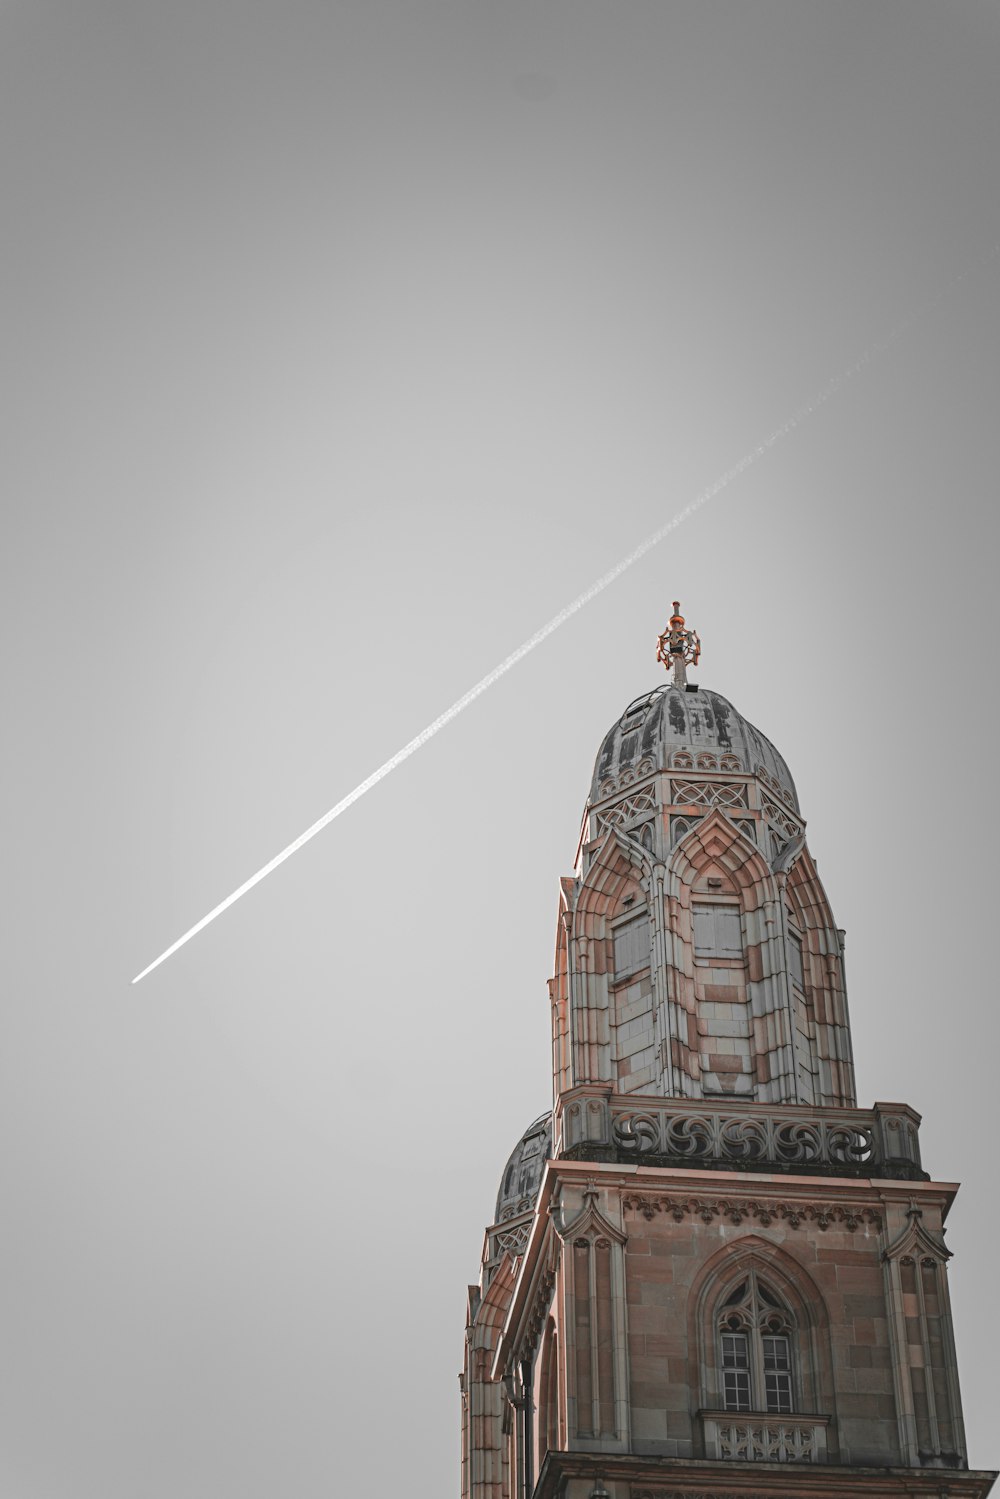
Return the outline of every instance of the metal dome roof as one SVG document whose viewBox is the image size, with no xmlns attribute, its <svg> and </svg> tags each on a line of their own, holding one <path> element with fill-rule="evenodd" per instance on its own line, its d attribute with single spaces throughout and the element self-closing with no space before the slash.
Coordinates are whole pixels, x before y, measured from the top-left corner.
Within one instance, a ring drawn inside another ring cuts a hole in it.
<svg viewBox="0 0 1000 1499">
<path fill-rule="evenodd" d="M 616 781 L 626 768 L 638 775 L 643 761 L 650 761 L 648 769 L 665 770 L 671 767 L 673 756 L 681 750 L 736 758 L 742 771 L 755 774 L 761 769 L 778 785 L 797 812 L 798 800 L 789 767 L 771 742 L 720 694 L 700 687 L 686 689 L 665 683 L 631 703 L 605 736 L 596 759 L 589 800 L 592 804 L 609 793 L 601 789 L 606 780 Z"/>
<path fill-rule="evenodd" d="M 543 1169 L 551 1150 L 552 1130 L 551 1112 L 546 1112 L 535 1120 L 524 1133 L 510 1156 L 502 1176 L 496 1204 L 495 1223 L 531 1210 L 537 1197 Z"/>
</svg>

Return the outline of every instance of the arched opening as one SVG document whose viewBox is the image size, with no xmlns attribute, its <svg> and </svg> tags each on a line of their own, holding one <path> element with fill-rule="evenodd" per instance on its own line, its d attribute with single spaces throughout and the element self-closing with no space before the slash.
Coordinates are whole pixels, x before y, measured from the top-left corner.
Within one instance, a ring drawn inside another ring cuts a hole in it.
<svg viewBox="0 0 1000 1499">
<path fill-rule="evenodd" d="M 840 934 L 808 849 L 803 848 L 790 866 L 785 887 L 785 917 L 788 975 L 795 1031 L 793 1036 L 799 1101 L 824 1105 L 855 1105 L 855 1093 Z"/>
<path fill-rule="evenodd" d="M 652 947 L 654 924 L 643 883 L 650 864 L 649 851 L 631 835 L 613 830 L 597 851 L 581 887 L 574 915 L 571 964 L 575 972 L 574 1042 L 586 1038 L 586 1049 L 576 1044 L 574 1081 L 613 1081 L 621 1092 L 639 1091 L 651 1081 L 656 1071 L 653 1012 Z M 592 1024 L 601 1011 L 606 1015 L 606 1026 Z"/>
<path fill-rule="evenodd" d="M 536 1438 L 537 1442 L 535 1471 L 539 1473 L 547 1452 L 558 1450 L 560 1445 L 559 1372 L 558 1337 L 554 1321 L 549 1317 L 540 1350 L 537 1392 Z"/>
<path fill-rule="evenodd" d="M 797 1330 L 793 1313 L 771 1284 L 752 1265 L 745 1276 L 725 1297 L 717 1313 L 718 1365 L 721 1377 L 719 1408 L 728 1412 L 758 1412 L 770 1414 L 790 1414 L 801 1406 L 797 1398 L 794 1350 Z"/>
<path fill-rule="evenodd" d="M 671 916 L 681 943 L 690 944 L 690 978 L 677 985 L 691 1020 L 677 1033 L 688 1036 L 702 1096 L 754 1098 L 765 1067 L 758 1055 L 753 987 L 763 974 L 758 952 L 765 928 L 759 913 L 774 897 L 774 881 L 756 847 L 729 815 L 715 808 L 680 839 L 670 861 Z"/>
<path fill-rule="evenodd" d="M 726 1411 L 726 1368 L 738 1369 L 738 1363 L 726 1362 L 736 1354 L 736 1344 L 723 1348 L 723 1334 L 746 1333 L 751 1409 L 766 1414 L 769 1382 L 778 1401 L 780 1380 L 766 1381 L 765 1374 L 790 1374 L 789 1389 L 794 1413 L 832 1413 L 834 1398 L 829 1320 L 821 1292 L 803 1266 L 778 1245 L 756 1234 L 722 1248 L 703 1266 L 693 1286 L 689 1306 L 689 1336 L 698 1356 L 700 1401 L 702 1408 Z M 781 1345 L 768 1345 L 766 1365 L 763 1337 L 788 1338 L 787 1369 L 780 1368 Z M 748 1381 L 730 1380 L 733 1388 Z"/>
</svg>

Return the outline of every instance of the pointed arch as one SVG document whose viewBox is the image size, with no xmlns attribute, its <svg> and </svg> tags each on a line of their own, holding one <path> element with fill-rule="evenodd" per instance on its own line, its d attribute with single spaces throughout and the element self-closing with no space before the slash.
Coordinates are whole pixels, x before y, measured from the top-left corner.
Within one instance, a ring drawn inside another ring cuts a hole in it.
<svg viewBox="0 0 1000 1499">
<path fill-rule="evenodd" d="M 655 861 L 644 845 L 615 826 L 606 832 L 577 891 L 568 946 L 570 1068 L 574 1082 L 610 1083 L 627 1092 L 643 1086 L 655 1076 L 655 1060 L 652 1048 L 653 1012 L 654 939 L 657 928 L 657 914 L 651 893 L 655 887 Z M 644 1020 L 646 1025 L 630 1025 L 635 1020 Z"/>
<path fill-rule="evenodd" d="M 553 975 L 549 982 L 551 1009 L 553 1086 L 553 1095 L 557 1096 L 573 1086 L 569 1004 L 570 980 L 569 976 L 570 944 L 577 891 L 577 881 L 571 877 L 563 877 L 560 882 Z"/>
<path fill-rule="evenodd" d="M 824 929 L 836 929 L 830 903 L 818 874 L 815 862 L 803 837 L 801 845 L 784 866 L 789 893 L 794 896 L 796 906 L 804 925 Z"/>
<path fill-rule="evenodd" d="M 599 1190 L 592 1180 L 584 1191 L 582 1208 L 566 1223 L 561 1223 L 557 1214 L 553 1224 L 565 1247 L 567 1317 L 565 1322 L 566 1420 L 569 1436 L 589 1440 L 601 1439 L 612 1449 L 627 1450 L 629 1425 L 627 1334 L 624 1249 L 627 1236 L 599 1209 Z"/>
<path fill-rule="evenodd" d="M 809 1032 L 817 1103 L 846 1106 L 856 1105 L 853 1059 L 842 952 L 842 935 L 836 926 L 830 903 L 807 845 L 803 843 L 782 873 L 789 942 L 793 960 L 792 985 L 804 1013 L 803 1029 Z M 796 946 L 802 958 L 796 958 Z"/>
<path fill-rule="evenodd" d="M 682 900 L 682 891 L 696 888 L 712 877 L 711 871 L 723 881 L 723 889 L 740 894 L 747 909 L 755 909 L 777 896 L 777 888 L 772 871 L 756 845 L 752 843 L 738 824 L 717 807 L 691 827 L 675 846 L 668 862 L 670 895 Z"/>
<path fill-rule="evenodd" d="M 757 1097 L 787 1066 L 773 1067 L 768 1049 L 787 1043 L 790 1028 L 781 1009 L 785 998 L 772 981 L 774 966 L 769 949 L 779 902 L 776 879 L 760 852 L 741 827 L 721 809 L 714 808 L 684 835 L 673 851 L 667 866 L 666 920 L 669 928 L 668 1009 L 673 1069 L 688 1095 Z M 767 1020 L 777 1010 L 778 1025 Z"/>
<path fill-rule="evenodd" d="M 689 1303 L 689 1316 L 699 1316 L 716 1291 L 736 1281 L 753 1264 L 766 1278 L 775 1280 L 799 1317 L 808 1325 L 829 1329 L 829 1319 L 823 1295 L 808 1269 L 783 1246 L 759 1233 L 751 1233 L 723 1245 L 701 1265 L 692 1282 Z"/>
<path fill-rule="evenodd" d="M 954 1333 L 945 1266 L 950 1256 L 939 1227 L 932 1230 L 924 1223 L 924 1212 L 912 1199 L 903 1226 L 883 1253 L 894 1340 L 899 1357 L 897 1376 L 903 1391 L 902 1403 L 912 1412 L 908 1430 L 900 1426 L 901 1444 L 925 1463 L 930 1455 L 936 1466 L 960 1466 L 964 1455 L 964 1437 L 954 1342 Z"/>
<path fill-rule="evenodd" d="M 912 1204 L 906 1215 L 906 1225 L 883 1252 L 883 1259 L 887 1261 L 909 1257 L 929 1257 L 939 1264 L 944 1264 L 952 1257 L 951 1252 L 945 1245 L 942 1237 L 929 1231 L 923 1224 L 923 1211 Z"/>
<path fill-rule="evenodd" d="M 503 1428 L 503 1396 L 501 1384 L 492 1378 L 493 1357 L 512 1299 L 516 1275 L 515 1257 L 508 1252 L 500 1262 L 489 1285 L 471 1315 L 466 1334 L 466 1366 L 464 1384 L 464 1447 L 468 1455 L 468 1463 L 463 1478 L 463 1499 L 506 1499 L 507 1437 Z"/>
<path fill-rule="evenodd" d="M 643 890 L 643 879 L 651 873 L 653 862 L 650 852 L 640 843 L 616 827 L 611 827 L 595 852 L 589 868 L 580 883 L 576 906 L 577 918 L 612 914 L 628 894 L 638 897 Z"/>
<path fill-rule="evenodd" d="M 554 1220 L 554 1225 L 559 1236 L 565 1243 L 580 1237 L 607 1238 L 622 1246 L 627 1242 L 626 1234 L 602 1214 L 598 1206 L 598 1191 L 592 1180 L 584 1192 L 584 1203 L 579 1212 L 567 1223 L 560 1225 L 557 1216 Z"/>
<path fill-rule="evenodd" d="M 681 839 L 669 860 L 669 916 L 675 936 L 675 991 L 701 1053 L 725 1053 L 726 1047 L 706 1048 L 702 1006 L 724 998 L 698 989 L 698 964 L 704 970 L 713 947 L 697 938 L 699 907 L 703 923 L 709 920 L 706 902 L 737 906 L 742 928 L 746 994 L 751 1022 L 753 1093 L 760 1102 L 853 1105 L 854 1092 L 839 937 L 805 841 L 795 840 L 772 865 L 724 811 L 715 808 Z M 733 1086 L 717 1069 L 731 1064 L 716 1060 L 715 1073 L 706 1083 L 693 1055 L 695 1041 L 684 1042 L 684 1015 L 677 1014 L 679 1066 L 690 1071 L 703 1092 L 747 1090 L 745 1077 Z M 723 959 L 737 956 L 734 944 L 721 946 Z"/>
<path fill-rule="evenodd" d="M 720 1410 L 726 1406 L 723 1334 L 728 1317 L 750 1329 L 751 1321 L 759 1324 L 747 1341 L 748 1365 L 752 1365 L 753 1340 L 763 1337 L 787 1338 L 790 1354 L 788 1368 L 791 1410 L 807 1414 L 833 1414 L 835 1395 L 830 1319 L 823 1294 L 805 1266 L 780 1245 L 757 1233 L 721 1247 L 701 1268 L 692 1285 L 688 1305 L 689 1347 L 697 1352 L 699 1396 L 702 1408 Z M 757 1410 L 765 1410 L 768 1399 L 762 1373 L 749 1368 L 747 1382 L 751 1400 Z M 757 1312 L 749 1311 L 751 1297 L 756 1297 Z"/>
<path fill-rule="evenodd" d="M 487 1350 L 492 1356 L 511 1303 L 516 1276 L 516 1257 L 508 1251 L 504 1254 L 479 1302 L 468 1332 L 470 1349 Z"/>
<path fill-rule="evenodd" d="M 652 870 L 652 858 L 643 846 L 614 827 L 609 831 L 596 852 L 589 870 L 580 884 L 574 915 L 573 928 L 574 948 L 572 966 L 576 972 L 613 973 L 613 953 L 609 923 L 617 916 L 632 911 L 636 917 L 648 910 L 649 875 Z"/>
<path fill-rule="evenodd" d="M 537 1446 L 534 1471 L 539 1472 L 548 1452 L 560 1449 L 565 1443 L 565 1423 L 564 1404 L 560 1390 L 559 1338 L 555 1321 L 551 1315 L 547 1319 L 540 1343 L 538 1362 L 536 1437 Z"/>
</svg>

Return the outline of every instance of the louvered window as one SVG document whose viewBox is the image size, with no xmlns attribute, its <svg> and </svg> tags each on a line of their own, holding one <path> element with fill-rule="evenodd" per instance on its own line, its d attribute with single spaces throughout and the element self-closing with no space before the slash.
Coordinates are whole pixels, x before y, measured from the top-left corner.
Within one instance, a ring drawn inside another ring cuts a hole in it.
<svg viewBox="0 0 1000 1499">
<path fill-rule="evenodd" d="M 648 916 L 643 913 L 614 929 L 614 964 L 616 978 L 650 965 L 650 940 Z"/>
<path fill-rule="evenodd" d="M 743 950 L 740 908 L 736 905 L 720 904 L 695 904 L 693 909 L 695 955 L 702 957 L 741 958 Z"/>
</svg>

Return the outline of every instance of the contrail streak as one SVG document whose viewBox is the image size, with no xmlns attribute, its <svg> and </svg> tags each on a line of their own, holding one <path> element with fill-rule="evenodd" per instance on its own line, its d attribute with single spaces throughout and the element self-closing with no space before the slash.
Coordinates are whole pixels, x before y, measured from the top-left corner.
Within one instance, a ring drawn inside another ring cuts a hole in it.
<svg viewBox="0 0 1000 1499">
<path fill-rule="evenodd" d="M 880 340 L 869 345 L 856 361 L 828 382 L 813 397 L 674 516 L 645 539 L 541 627 L 449 707 L 293 841 L 189 929 L 131 981 L 134 985 L 165 961 L 427 743 L 495 683 L 685 521 L 726 488 L 808 417 L 816 412 L 874 359 L 886 351 L 913 323 L 947 296 L 970 272 L 966 270 L 950 280 L 936 297 L 919 305 Z M 1000 253 L 997 243 L 976 269 Z"/>
</svg>

